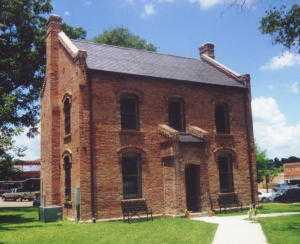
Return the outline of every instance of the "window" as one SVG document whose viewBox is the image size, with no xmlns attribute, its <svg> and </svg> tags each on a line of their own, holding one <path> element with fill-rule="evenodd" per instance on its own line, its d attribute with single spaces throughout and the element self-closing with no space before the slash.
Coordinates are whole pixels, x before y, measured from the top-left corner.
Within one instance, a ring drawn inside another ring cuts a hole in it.
<svg viewBox="0 0 300 244">
<path fill-rule="evenodd" d="M 138 109 L 138 101 L 137 97 L 133 95 L 128 95 L 130 96 L 126 96 L 121 99 L 120 110 L 121 108 L 121 128 L 127 130 L 125 129 L 137 130 L 139 126 Z"/>
<path fill-rule="evenodd" d="M 71 201 L 71 162 L 69 154 L 64 157 L 64 162 L 65 178 L 65 182 L 64 180 L 65 186 L 65 201 Z"/>
<path fill-rule="evenodd" d="M 228 106 L 225 104 L 221 104 L 223 105 L 217 105 L 215 111 L 215 118 L 216 130 L 218 134 L 230 134 L 230 124 Z"/>
<path fill-rule="evenodd" d="M 141 177 L 141 173 L 140 156 L 137 154 L 128 154 L 122 157 L 122 164 L 123 186 L 123 195 L 124 199 L 128 199 L 141 198 L 142 196 Z"/>
<path fill-rule="evenodd" d="M 218 159 L 219 173 L 220 191 L 222 193 L 227 193 L 232 192 L 234 191 L 233 182 L 233 176 L 232 161 L 230 155 L 225 155 L 227 156 L 220 156 Z"/>
<path fill-rule="evenodd" d="M 71 134 L 71 123 L 70 119 L 71 115 L 71 105 L 70 98 L 66 98 L 64 101 L 64 123 L 65 135 L 67 135 Z"/>
<path fill-rule="evenodd" d="M 168 111 L 169 113 L 169 126 L 179 131 L 185 131 L 185 121 L 184 108 L 184 104 L 183 100 L 179 99 L 172 99 L 169 103 Z"/>
</svg>

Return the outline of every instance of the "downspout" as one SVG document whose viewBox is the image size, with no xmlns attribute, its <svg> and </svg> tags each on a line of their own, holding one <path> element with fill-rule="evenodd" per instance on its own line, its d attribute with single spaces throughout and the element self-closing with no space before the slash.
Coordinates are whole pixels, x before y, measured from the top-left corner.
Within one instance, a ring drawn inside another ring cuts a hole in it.
<svg viewBox="0 0 300 244">
<path fill-rule="evenodd" d="M 96 211 L 96 201 L 95 197 L 96 191 L 96 167 L 94 157 L 94 145 L 93 126 L 93 101 L 92 88 L 92 84 L 91 79 L 89 73 L 87 73 L 88 90 L 89 98 L 89 108 L 90 110 L 89 117 L 90 137 L 90 151 L 91 169 L 90 167 L 91 173 L 91 202 L 92 218 L 92 222 L 95 223 L 97 218 Z"/>
<path fill-rule="evenodd" d="M 252 151 L 254 147 L 253 142 L 254 144 L 253 137 L 253 130 L 252 119 L 251 98 L 251 91 L 250 80 L 250 76 L 251 75 L 248 74 L 241 76 L 242 80 L 246 83 L 246 87 L 247 89 L 245 95 L 245 119 L 247 130 L 248 157 L 249 161 L 248 163 L 250 180 L 251 196 L 251 200 L 253 205 L 257 204 L 256 203 L 255 201 L 254 188 L 254 183 L 253 172 L 254 174 L 252 164 L 253 164 L 252 159 L 252 155 L 251 151 Z"/>
</svg>

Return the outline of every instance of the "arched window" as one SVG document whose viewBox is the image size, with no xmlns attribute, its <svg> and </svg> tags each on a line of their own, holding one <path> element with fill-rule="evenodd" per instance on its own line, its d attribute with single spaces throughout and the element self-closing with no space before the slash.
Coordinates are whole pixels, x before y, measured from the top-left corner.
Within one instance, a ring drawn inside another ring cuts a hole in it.
<svg viewBox="0 0 300 244">
<path fill-rule="evenodd" d="M 63 159 L 64 163 L 64 169 L 65 173 L 64 184 L 65 189 L 64 193 L 65 197 L 65 201 L 71 201 L 71 160 L 70 155 L 65 155 Z"/>
<path fill-rule="evenodd" d="M 225 193 L 234 192 L 233 172 L 232 159 L 231 155 L 230 154 L 226 154 L 224 155 L 220 155 L 218 158 L 219 177 L 220 191 L 221 193 Z"/>
<path fill-rule="evenodd" d="M 215 120 L 216 130 L 218 134 L 230 134 L 230 125 L 229 110 L 227 104 L 220 104 L 216 106 L 215 111 Z"/>
<path fill-rule="evenodd" d="M 141 162 L 141 158 L 139 154 L 133 153 L 127 153 L 122 156 L 122 165 L 123 187 L 123 195 L 124 199 L 130 199 L 141 198 L 142 196 L 142 181 Z"/>
<path fill-rule="evenodd" d="M 139 117 L 138 98 L 134 95 L 126 95 L 122 97 L 120 101 L 121 119 L 121 126 L 122 130 L 138 130 L 139 128 Z"/>
<path fill-rule="evenodd" d="M 67 135 L 71 134 L 71 103 L 70 98 L 66 97 L 68 98 L 65 98 L 64 103 L 64 123 L 65 135 Z"/>
<path fill-rule="evenodd" d="M 181 99 L 177 98 L 175 99 L 170 99 L 168 108 L 169 120 L 169 126 L 179 131 L 185 131 L 185 122 L 184 105 L 184 101 Z"/>
</svg>

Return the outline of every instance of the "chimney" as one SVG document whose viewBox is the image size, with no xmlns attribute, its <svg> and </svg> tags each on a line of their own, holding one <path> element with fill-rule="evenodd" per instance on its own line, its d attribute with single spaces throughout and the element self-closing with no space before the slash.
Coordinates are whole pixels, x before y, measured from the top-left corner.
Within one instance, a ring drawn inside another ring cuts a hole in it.
<svg viewBox="0 0 300 244">
<path fill-rule="evenodd" d="M 47 34 L 48 34 L 53 31 L 57 33 L 61 31 L 62 18 L 60 16 L 56 15 L 51 15 L 48 20 L 47 23 Z"/>
<path fill-rule="evenodd" d="M 199 48 L 200 58 L 202 55 L 206 55 L 213 59 L 215 58 L 214 51 L 214 44 L 210 43 L 207 43 L 203 45 Z"/>
</svg>

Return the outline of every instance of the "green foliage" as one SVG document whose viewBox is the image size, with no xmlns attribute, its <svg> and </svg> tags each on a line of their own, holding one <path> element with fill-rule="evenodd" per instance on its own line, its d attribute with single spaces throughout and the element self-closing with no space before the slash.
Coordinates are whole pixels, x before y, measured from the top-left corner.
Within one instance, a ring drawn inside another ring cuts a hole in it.
<svg viewBox="0 0 300 244">
<path fill-rule="evenodd" d="M 257 173 L 257 180 L 258 182 L 262 182 L 265 181 L 267 186 L 270 181 L 282 171 L 282 166 L 278 166 L 278 164 L 273 162 L 277 162 L 276 160 L 274 161 L 270 160 L 266 155 L 266 151 L 262 150 L 258 147 L 256 145 L 256 153 Z"/>
<path fill-rule="evenodd" d="M 98 43 L 105 44 L 113 45 L 117 46 L 133 48 L 139 49 L 143 49 L 154 52 L 157 51 L 157 47 L 156 47 L 152 44 L 148 42 L 144 39 L 138 36 L 133 34 L 126 28 L 120 27 L 119 27 L 109 30 L 105 30 L 103 33 L 98 36 L 94 38 L 94 41 Z"/>
<path fill-rule="evenodd" d="M 263 34 L 268 34 L 272 36 L 274 43 L 278 43 L 283 45 L 285 47 L 289 48 L 296 47 L 300 53 L 300 5 L 296 4 L 289 9 L 285 6 L 283 6 L 279 9 L 275 7 L 275 8 L 266 11 L 266 16 L 263 17 L 260 22 L 260 29 Z"/>
<path fill-rule="evenodd" d="M 24 153 L 25 148 L 19 148 L 14 146 L 14 141 L 12 140 L 12 136 L 16 136 L 20 134 L 21 130 L 19 129 L 14 129 L 11 133 L 10 135 L 5 135 L 7 134 L 0 133 L 0 180 L 8 180 L 12 178 L 19 173 L 19 170 L 15 169 L 14 167 L 14 163 L 13 158 L 11 155 L 12 151 L 16 155 L 20 157 L 23 156 L 23 151 Z"/>
<path fill-rule="evenodd" d="M 52 9 L 51 0 L 1 0 L 0 9 L 0 107 L 0 132 L 3 137 L 8 138 L 13 136 L 16 128 L 28 127 L 29 131 L 28 135 L 32 136 L 37 133 L 37 125 L 39 121 L 39 106 L 38 101 L 41 87 L 45 74 L 45 65 L 46 61 L 45 54 L 45 43 L 47 16 L 51 13 Z M 80 38 L 85 38 L 86 32 L 80 27 L 73 28 L 64 23 L 63 28 L 69 36 L 75 39 Z M 3 156 L 7 157 L 6 145 L 0 144 L 0 158 L 2 157 L 1 152 L 6 152 Z"/>
<path fill-rule="evenodd" d="M 63 23 L 62 26 L 62 30 L 66 33 L 69 38 L 74 39 L 85 39 L 86 37 L 86 31 L 81 27 L 72 27 L 68 25 L 65 23 Z"/>
</svg>

